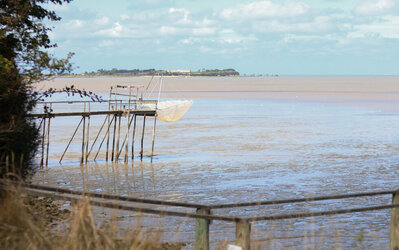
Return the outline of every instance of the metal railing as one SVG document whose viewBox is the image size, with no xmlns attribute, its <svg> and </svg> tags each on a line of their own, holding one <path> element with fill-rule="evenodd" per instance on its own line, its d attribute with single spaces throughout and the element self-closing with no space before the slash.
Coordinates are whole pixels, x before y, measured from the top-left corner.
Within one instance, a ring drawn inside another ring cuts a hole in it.
<svg viewBox="0 0 399 250">
<path fill-rule="evenodd" d="M 84 197 L 89 198 L 89 203 L 96 206 L 152 214 L 190 218 L 196 219 L 195 249 L 209 249 L 209 227 L 212 220 L 216 220 L 236 223 L 236 234 L 235 244 L 243 249 L 250 249 L 251 245 L 251 222 L 264 221 L 312 217 L 362 212 L 379 210 L 392 209 L 390 236 L 390 249 L 397 249 L 399 246 L 399 190 L 390 190 L 371 192 L 354 193 L 350 194 L 321 196 L 314 197 L 279 200 L 269 200 L 254 202 L 210 205 L 167 201 L 120 196 L 90 192 L 71 190 L 40 185 L 15 182 L 7 180 L 0 180 L 0 188 L 6 190 L 14 190 L 15 186 L 19 187 L 24 193 L 37 196 L 49 197 L 55 199 L 74 201 L 80 200 Z M 227 208 L 233 208 L 255 206 L 259 206 L 328 200 L 346 199 L 350 198 L 378 196 L 380 195 L 392 195 L 392 204 L 383 204 L 376 206 L 372 206 L 314 212 L 246 217 L 227 216 L 211 215 L 212 210 Z M 118 203 L 119 202 L 158 205 L 173 207 L 180 207 L 197 209 L 195 213 L 166 210 L 127 205 Z"/>
</svg>

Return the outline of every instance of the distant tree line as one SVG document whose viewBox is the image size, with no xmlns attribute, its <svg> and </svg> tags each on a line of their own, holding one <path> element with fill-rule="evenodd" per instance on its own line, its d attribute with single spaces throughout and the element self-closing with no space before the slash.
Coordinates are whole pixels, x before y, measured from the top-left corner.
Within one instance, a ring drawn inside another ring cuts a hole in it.
<svg viewBox="0 0 399 250">
<path fill-rule="evenodd" d="M 239 76 L 240 73 L 233 69 L 223 69 L 222 70 L 216 69 L 210 69 L 212 70 L 204 69 L 193 72 L 186 70 L 166 70 L 146 69 L 142 70 L 138 69 L 134 69 L 130 70 L 114 68 L 110 70 L 100 69 L 96 71 L 91 72 L 87 72 L 78 75 L 99 76 L 150 76 L 154 75 L 173 76 Z"/>
</svg>

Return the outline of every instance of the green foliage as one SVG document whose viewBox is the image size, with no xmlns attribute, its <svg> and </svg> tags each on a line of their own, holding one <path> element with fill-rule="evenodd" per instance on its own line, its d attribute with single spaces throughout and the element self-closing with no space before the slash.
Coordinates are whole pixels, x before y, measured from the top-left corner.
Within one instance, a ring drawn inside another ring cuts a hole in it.
<svg viewBox="0 0 399 250">
<path fill-rule="evenodd" d="M 42 7 L 48 3 L 58 4 L 68 3 L 72 0 L 1 0 L 0 5 L 0 111 L 0 177 L 12 172 L 25 178 L 33 170 L 31 162 L 38 143 L 38 130 L 35 124 L 27 115 L 34 107 L 40 95 L 31 89 L 33 83 L 60 73 L 69 72 L 72 66 L 69 61 L 72 53 L 65 59 L 57 59 L 48 53 L 47 49 L 57 47 L 49 39 L 48 33 L 51 29 L 42 24 L 44 20 L 57 21 L 61 19 L 53 12 Z"/>
</svg>

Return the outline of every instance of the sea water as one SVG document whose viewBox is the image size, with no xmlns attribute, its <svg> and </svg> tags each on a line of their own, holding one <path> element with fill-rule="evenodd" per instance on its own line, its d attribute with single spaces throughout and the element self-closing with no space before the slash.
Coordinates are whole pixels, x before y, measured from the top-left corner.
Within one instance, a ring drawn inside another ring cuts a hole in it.
<svg viewBox="0 0 399 250">
<path fill-rule="evenodd" d="M 151 164 L 150 158 L 153 117 L 147 117 L 144 141 L 144 158 L 141 162 L 138 157 L 142 128 L 142 117 L 138 117 L 135 138 L 136 159 L 128 164 L 113 164 L 104 160 L 104 145 L 95 163 L 91 154 L 89 164 L 81 166 L 79 162 L 82 136 L 82 131 L 78 130 L 77 137 L 73 140 L 61 166 L 58 161 L 80 119 L 71 117 L 52 119 L 49 167 L 38 171 L 33 182 L 64 188 L 171 201 L 190 202 L 205 204 L 215 204 L 282 199 L 394 189 L 399 189 L 399 113 L 376 109 L 370 106 L 318 101 L 225 98 L 227 99 L 195 99 L 195 103 L 182 120 L 175 123 L 156 122 L 155 155 Z M 299 219 L 252 223 L 252 238 L 255 244 L 276 249 L 283 247 L 338 247 L 349 248 L 358 246 L 386 249 L 389 243 L 390 210 Z M 214 210 L 213 214 L 245 217 L 327 210 L 389 204 L 392 196 L 384 196 L 320 202 Z M 164 241 L 194 242 L 195 220 L 186 218 L 148 216 L 144 228 L 157 227 L 164 232 Z M 213 246 L 224 240 L 234 243 L 235 224 L 215 221 L 211 225 L 211 241 Z M 118 218 L 121 227 L 130 227 L 137 216 L 122 211 Z M 92 142 L 105 117 L 93 117 L 90 122 L 90 135 Z M 122 120 L 122 139 L 125 134 L 125 124 Z M 97 151 L 100 140 L 92 151 Z M 177 209 L 184 212 L 193 210 Z"/>
</svg>

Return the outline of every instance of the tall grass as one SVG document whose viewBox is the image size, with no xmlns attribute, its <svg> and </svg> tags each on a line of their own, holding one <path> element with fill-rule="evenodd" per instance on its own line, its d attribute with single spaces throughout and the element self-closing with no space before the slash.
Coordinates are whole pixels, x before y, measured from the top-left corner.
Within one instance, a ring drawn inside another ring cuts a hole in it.
<svg viewBox="0 0 399 250">
<path fill-rule="evenodd" d="M 135 228 L 121 232 L 115 223 L 104 221 L 100 224 L 94 220 L 92 209 L 87 199 L 71 206 L 71 212 L 65 212 L 62 210 L 49 199 L 40 199 L 27 196 L 22 196 L 17 192 L 2 193 L 0 205 L 0 245 L 2 249 L 102 249 L 180 249 L 182 244 L 169 244 L 160 242 L 161 233 L 157 232 L 148 233 L 140 230 L 138 226 Z M 58 231 L 55 225 L 59 226 Z"/>
</svg>

